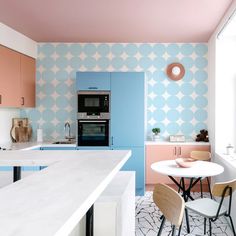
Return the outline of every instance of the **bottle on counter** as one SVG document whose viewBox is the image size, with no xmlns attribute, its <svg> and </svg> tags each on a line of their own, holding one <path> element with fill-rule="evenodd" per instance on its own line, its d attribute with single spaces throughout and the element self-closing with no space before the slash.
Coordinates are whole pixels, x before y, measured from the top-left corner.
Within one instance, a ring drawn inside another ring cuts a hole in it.
<svg viewBox="0 0 236 236">
<path fill-rule="evenodd" d="M 228 155 L 232 155 L 234 153 L 234 149 L 232 145 L 230 143 L 226 148 L 226 154 Z"/>
<path fill-rule="evenodd" d="M 37 132 L 37 142 L 42 142 L 43 140 L 43 131 L 38 125 Z"/>
</svg>

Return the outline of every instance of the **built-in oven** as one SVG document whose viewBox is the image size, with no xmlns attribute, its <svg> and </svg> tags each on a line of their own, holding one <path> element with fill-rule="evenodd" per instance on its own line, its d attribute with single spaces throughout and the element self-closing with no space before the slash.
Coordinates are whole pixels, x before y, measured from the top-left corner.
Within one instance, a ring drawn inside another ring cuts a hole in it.
<svg viewBox="0 0 236 236">
<path fill-rule="evenodd" d="M 103 91 L 81 91 L 76 95 L 78 96 L 77 99 L 78 113 L 93 113 L 97 114 L 102 113 L 109 113 L 109 98 L 110 96 L 109 92 Z"/>
<path fill-rule="evenodd" d="M 85 119 L 87 120 L 82 119 L 78 119 L 78 130 L 77 145 L 80 146 L 109 146 L 109 120 L 107 119 Z"/>
</svg>

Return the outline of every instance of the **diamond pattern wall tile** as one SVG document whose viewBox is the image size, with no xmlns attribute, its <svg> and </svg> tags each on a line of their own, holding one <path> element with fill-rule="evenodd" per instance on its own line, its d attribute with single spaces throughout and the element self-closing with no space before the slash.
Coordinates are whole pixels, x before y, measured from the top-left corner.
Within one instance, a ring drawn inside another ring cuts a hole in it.
<svg viewBox="0 0 236 236">
<path fill-rule="evenodd" d="M 203 128 L 207 128 L 207 108 L 208 104 L 207 95 L 208 90 L 207 83 L 207 67 L 208 63 L 207 56 L 208 49 L 207 44 L 198 43 L 194 44 L 187 43 L 179 44 L 117 43 L 39 43 L 38 51 L 36 79 L 37 107 L 34 109 L 25 109 L 21 111 L 21 116 L 27 116 L 31 120 L 35 138 L 35 131 L 38 125 L 43 127 L 45 139 L 60 138 L 64 138 L 64 123 L 68 121 L 72 122 L 73 132 L 74 136 L 76 133 L 76 95 L 75 80 L 77 71 L 144 71 L 146 75 L 146 118 L 146 137 L 151 136 L 151 131 L 153 127 L 160 127 L 162 137 L 165 138 L 172 134 L 184 134 L 189 138 L 193 137 Z M 179 81 L 172 81 L 168 79 L 165 72 L 167 65 L 173 62 L 180 62 L 184 65 L 186 72 L 184 78 Z"/>
</svg>

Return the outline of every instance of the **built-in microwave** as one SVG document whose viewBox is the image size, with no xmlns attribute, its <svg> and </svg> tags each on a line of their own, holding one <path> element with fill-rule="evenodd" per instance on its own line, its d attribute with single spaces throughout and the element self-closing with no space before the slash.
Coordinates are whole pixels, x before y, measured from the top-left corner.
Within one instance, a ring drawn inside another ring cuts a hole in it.
<svg viewBox="0 0 236 236">
<path fill-rule="evenodd" d="M 84 112 L 92 114 L 109 113 L 109 103 L 110 95 L 108 92 L 96 91 L 90 91 L 88 92 L 84 91 L 80 91 L 82 92 L 78 92 L 77 107 L 78 105 L 78 113 L 84 113 Z"/>
</svg>

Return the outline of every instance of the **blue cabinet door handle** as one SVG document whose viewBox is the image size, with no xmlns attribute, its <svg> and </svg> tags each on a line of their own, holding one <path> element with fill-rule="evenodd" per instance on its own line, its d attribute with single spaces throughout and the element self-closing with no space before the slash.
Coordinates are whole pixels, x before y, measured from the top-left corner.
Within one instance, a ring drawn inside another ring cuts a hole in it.
<svg viewBox="0 0 236 236">
<path fill-rule="evenodd" d="M 88 87 L 88 89 L 94 89 L 94 90 L 99 88 L 97 87 Z"/>
<path fill-rule="evenodd" d="M 113 135 L 111 138 L 111 145 L 113 145 Z"/>
</svg>

